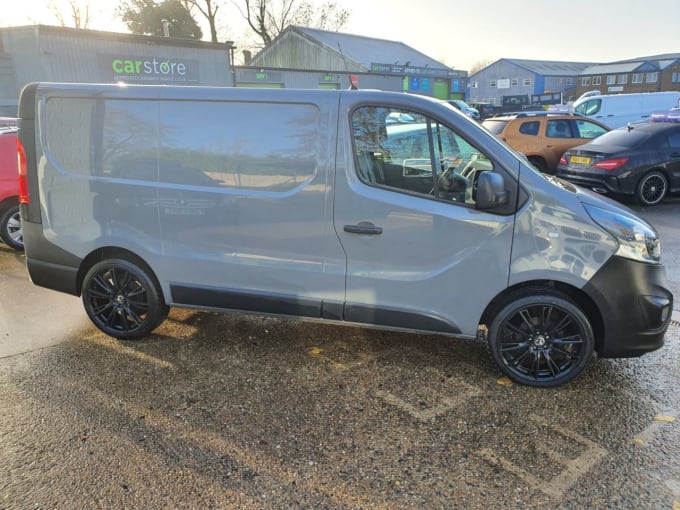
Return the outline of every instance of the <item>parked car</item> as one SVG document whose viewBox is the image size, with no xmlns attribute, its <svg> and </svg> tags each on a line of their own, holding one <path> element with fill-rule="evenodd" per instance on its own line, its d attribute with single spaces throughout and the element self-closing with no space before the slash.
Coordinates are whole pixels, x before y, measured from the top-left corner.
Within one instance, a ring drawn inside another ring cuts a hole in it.
<svg viewBox="0 0 680 510">
<path fill-rule="evenodd" d="M 6 127 L 0 127 L 0 238 L 7 245 L 16 250 L 23 250 L 23 235 L 20 221 L 19 204 L 19 183 L 17 165 L 17 132 L 15 119 L 1 118 L 0 122 Z"/>
<path fill-rule="evenodd" d="M 655 116 L 652 121 L 636 123 L 611 131 L 592 141 L 566 152 L 561 159 L 557 171 L 557 176 L 574 183 L 605 194 L 634 196 L 637 202 L 642 205 L 655 205 L 662 201 L 668 193 L 680 191 L 680 118 L 671 116 Z"/>
<path fill-rule="evenodd" d="M 479 113 L 481 121 L 494 116 L 500 112 L 500 106 L 497 106 L 490 103 L 482 102 L 470 103 L 471 107 L 476 109 Z"/>
<path fill-rule="evenodd" d="M 554 173 L 562 154 L 569 149 L 587 142 L 609 131 L 608 127 L 599 122 L 573 115 L 557 114 L 549 114 L 545 112 L 524 112 L 518 114 L 491 118 L 483 121 L 482 125 L 517 151 L 523 153 L 536 168 L 545 173 Z"/>
<path fill-rule="evenodd" d="M 448 102 L 453 106 L 458 109 L 471 118 L 478 121 L 480 120 L 480 114 L 478 110 L 474 108 L 469 105 L 464 101 L 460 100 L 449 100 Z"/>
</svg>

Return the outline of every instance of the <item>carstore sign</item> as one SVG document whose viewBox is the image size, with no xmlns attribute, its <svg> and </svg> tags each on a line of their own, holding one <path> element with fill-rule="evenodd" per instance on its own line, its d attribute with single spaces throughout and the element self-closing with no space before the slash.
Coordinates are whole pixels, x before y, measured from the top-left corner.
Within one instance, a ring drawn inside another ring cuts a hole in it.
<svg viewBox="0 0 680 510">
<path fill-rule="evenodd" d="M 105 64 L 106 72 L 113 82 L 146 83 L 154 83 L 195 84 L 199 81 L 198 64 L 197 60 L 162 57 L 139 57 L 106 55 L 101 58 Z"/>
</svg>

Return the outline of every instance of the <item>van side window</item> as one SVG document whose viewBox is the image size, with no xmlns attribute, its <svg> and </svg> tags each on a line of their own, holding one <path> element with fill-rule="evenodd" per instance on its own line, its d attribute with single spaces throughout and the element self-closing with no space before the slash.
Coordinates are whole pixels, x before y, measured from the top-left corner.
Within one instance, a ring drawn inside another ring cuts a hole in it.
<svg viewBox="0 0 680 510">
<path fill-rule="evenodd" d="M 157 149 L 156 124 L 158 108 L 152 102 L 71 98 L 51 98 L 45 103 L 47 155 L 63 173 L 68 174 L 143 180 L 155 180 L 157 175 L 156 153 Z"/>
<path fill-rule="evenodd" d="M 166 183 L 281 192 L 286 192 L 310 180 L 315 175 L 319 148 L 320 113 L 315 106 L 304 104 L 243 103 L 216 101 L 164 101 L 160 103 L 159 180 Z"/>
<path fill-rule="evenodd" d="M 492 164 L 486 156 L 453 130 L 436 120 L 415 112 L 381 106 L 365 106 L 354 111 L 351 117 L 356 171 L 360 180 L 372 186 L 464 204 L 473 205 L 476 179 L 479 172 L 493 170 Z"/>
<path fill-rule="evenodd" d="M 48 100 L 46 105 L 48 155 L 63 173 L 204 187 L 231 188 L 279 192 L 286 192 L 312 179 L 317 167 L 320 114 L 314 105 L 298 104 L 241 103 L 221 101 L 170 101 L 152 102 L 109 99 L 85 99 L 56 98 Z"/>
</svg>

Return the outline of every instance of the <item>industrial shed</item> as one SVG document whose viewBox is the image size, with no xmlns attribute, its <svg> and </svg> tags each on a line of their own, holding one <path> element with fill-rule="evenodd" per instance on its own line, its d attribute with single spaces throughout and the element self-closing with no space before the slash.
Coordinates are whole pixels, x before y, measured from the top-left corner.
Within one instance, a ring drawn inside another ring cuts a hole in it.
<svg viewBox="0 0 680 510">
<path fill-rule="evenodd" d="M 468 82 L 468 97 L 471 102 L 487 102 L 497 105 L 503 104 L 503 96 L 538 96 L 546 94 L 553 94 L 566 100 L 575 95 L 580 75 L 587 68 L 594 64 L 583 62 L 569 62 L 502 58 L 470 76 Z"/>
<path fill-rule="evenodd" d="M 255 56 L 247 65 L 236 68 L 236 86 L 257 86 L 299 88 L 349 88 L 352 76 L 359 87 L 413 93 L 447 99 L 464 99 L 467 83 L 467 71 L 455 70 L 400 42 L 297 26 L 288 26 L 274 41 Z"/>
<path fill-rule="evenodd" d="M 123 83 L 223 86 L 233 85 L 233 76 L 230 64 L 230 45 L 183 39 L 146 36 L 58 27 L 36 25 L 32 26 L 0 28 L 0 115 L 16 116 L 19 91 L 28 83 L 36 81 Z"/>
</svg>

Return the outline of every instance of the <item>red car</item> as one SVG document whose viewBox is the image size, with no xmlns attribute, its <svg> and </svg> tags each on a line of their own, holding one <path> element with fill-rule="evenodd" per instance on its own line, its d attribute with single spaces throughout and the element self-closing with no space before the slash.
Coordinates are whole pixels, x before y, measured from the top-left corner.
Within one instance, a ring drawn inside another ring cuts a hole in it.
<svg viewBox="0 0 680 510">
<path fill-rule="evenodd" d="M 19 189 L 17 155 L 17 136 L 16 119 L 6 118 L 0 118 L 0 237 L 7 245 L 16 250 L 23 250 L 23 234 L 20 221 L 19 208 Z"/>
</svg>

